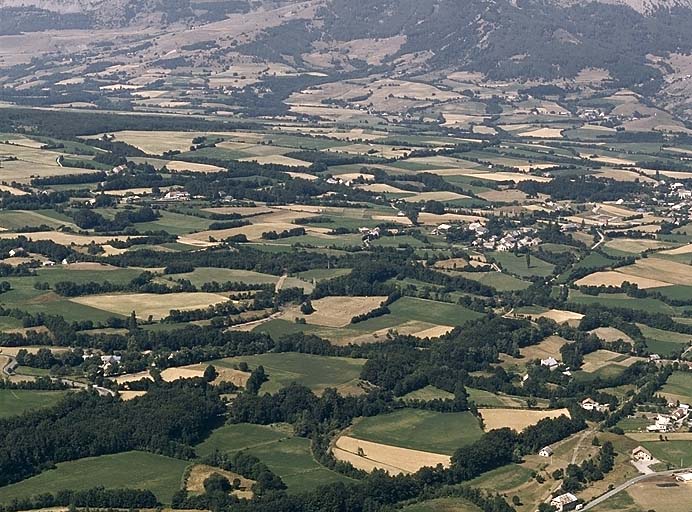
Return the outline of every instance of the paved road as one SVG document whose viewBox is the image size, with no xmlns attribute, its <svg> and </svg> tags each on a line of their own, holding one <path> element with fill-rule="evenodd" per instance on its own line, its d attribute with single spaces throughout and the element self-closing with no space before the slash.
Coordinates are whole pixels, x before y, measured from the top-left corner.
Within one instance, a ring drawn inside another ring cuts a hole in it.
<svg viewBox="0 0 692 512">
<path fill-rule="evenodd" d="M 637 477 L 631 479 L 616 487 L 612 490 L 604 494 L 585 505 L 582 510 L 586 511 L 600 504 L 615 495 L 638 483 L 655 477 L 668 476 L 681 472 L 692 471 L 692 467 L 688 468 L 684 468 L 666 471 L 637 476 Z"/>
<path fill-rule="evenodd" d="M 600 241 L 595 244 L 591 249 L 591 250 L 595 250 L 596 249 L 605 241 L 605 237 L 603 233 L 601 231 L 597 231 L 598 235 L 601 237 Z"/>
</svg>

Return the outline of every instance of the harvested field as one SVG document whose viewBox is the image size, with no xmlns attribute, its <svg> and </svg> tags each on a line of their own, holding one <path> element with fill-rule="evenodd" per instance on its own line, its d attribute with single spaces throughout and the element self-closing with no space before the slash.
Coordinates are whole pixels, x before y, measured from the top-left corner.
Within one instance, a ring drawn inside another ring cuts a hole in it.
<svg viewBox="0 0 692 512">
<path fill-rule="evenodd" d="M 352 318 L 369 312 L 378 307 L 387 298 L 383 296 L 378 296 L 374 297 L 327 297 L 313 301 L 312 304 L 315 312 L 310 315 L 303 315 L 297 308 L 288 310 L 283 316 L 292 319 L 295 317 L 304 318 L 308 324 L 330 327 L 345 327 L 350 324 Z"/>
<path fill-rule="evenodd" d="M 516 201 L 520 202 L 525 200 L 529 197 L 523 192 L 516 189 L 511 189 L 507 190 L 492 190 L 476 194 L 483 199 L 490 202 L 502 202 L 507 203 Z"/>
<path fill-rule="evenodd" d="M 143 396 L 148 392 L 144 391 L 120 391 L 119 393 L 121 400 L 126 401 L 132 400 L 139 397 Z"/>
<path fill-rule="evenodd" d="M 202 494 L 205 492 L 204 481 L 213 474 L 218 474 L 224 477 L 232 484 L 237 478 L 240 482 L 239 489 L 233 491 L 232 494 L 240 498 L 251 499 L 254 494 L 250 489 L 254 485 L 255 481 L 243 477 L 239 474 L 203 464 L 195 464 L 189 470 L 185 484 L 185 488 L 188 492 L 196 494 Z"/>
<path fill-rule="evenodd" d="M 68 246 L 73 244 L 79 246 L 86 246 L 92 243 L 99 245 L 105 244 L 109 241 L 116 240 L 126 241 L 129 238 L 136 238 L 138 237 L 122 236 L 79 235 L 54 231 L 40 231 L 42 232 L 22 233 L 27 239 L 34 241 L 52 241 L 59 244 Z M 0 239 L 12 239 L 17 237 L 16 233 L 2 232 L 0 235 Z"/>
<path fill-rule="evenodd" d="M 143 293 L 84 296 L 70 299 L 75 303 L 126 316 L 133 311 L 141 318 L 146 318 L 151 315 L 155 320 L 167 317 L 171 310 L 192 310 L 205 308 L 211 305 L 227 302 L 228 298 L 222 295 L 202 292 L 185 292 L 187 293 L 159 294 L 151 294 Z"/>
<path fill-rule="evenodd" d="M 540 138 L 562 138 L 564 129 L 550 128 L 540 128 L 538 129 L 532 130 L 520 133 L 519 132 L 519 136 L 523 137 Z"/>
<path fill-rule="evenodd" d="M 126 384 L 130 382 L 135 382 L 139 381 L 143 379 L 153 380 L 148 370 L 144 371 L 130 374 L 121 375 L 111 379 L 118 384 Z"/>
<path fill-rule="evenodd" d="M 450 258 L 452 259 L 438 261 L 433 266 L 438 269 L 449 270 L 454 270 L 458 268 L 460 269 L 465 267 L 468 265 L 468 261 L 462 258 Z"/>
<path fill-rule="evenodd" d="M 638 483 L 628 489 L 627 492 L 640 508 L 639 510 L 658 510 L 668 512 L 689 512 L 692 499 L 692 486 L 688 483 L 679 483 L 675 482 L 674 477 L 659 477 Z"/>
<path fill-rule="evenodd" d="M 519 432 L 527 427 L 535 424 L 545 418 L 556 418 L 563 415 L 570 417 L 569 410 L 565 408 L 561 409 L 551 410 L 498 409 L 483 409 L 479 410 L 484 423 L 484 430 L 487 432 L 496 429 L 507 427 L 511 428 Z"/>
<path fill-rule="evenodd" d="M 293 167 L 309 167 L 310 163 L 308 162 L 281 155 L 270 155 L 266 156 L 259 156 L 240 159 L 240 161 L 247 162 L 255 162 L 259 164 L 268 164 L 283 165 Z"/>
<path fill-rule="evenodd" d="M 660 252 L 660 254 L 671 255 L 681 255 L 692 254 L 692 244 L 688 244 L 677 248 L 665 250 Z"/>
<path fill-rule="evenodd" d="M 589 332 L 595 335 L 604 341 L 608 342 L 612 342 L 616 341 L 621 340 L 631 343 L 634 341 L 626 334 L 618 329 L 610 327 L 600 327 Z"/>
<path fill-rule="evenodd" d="M 414 336 L 421 339 L 426 338 L 437 338 L 444 335 L 448 333 L 455 328 L 451 326 L 436 326 L 411 334 Z"/>
<path fill-rule="evenodd" d="M 585 316 L 579 313 L 568 311 L 553 309 L 542 313 L 529 314 L 530 317 L 536 319 L 540 318 L 544 318 L 552 320 L 558 323 L 566 323 L 572 322 L 579 321 Z"/>
<path fill-rule="evenodd" d="M 657 279 L 670 284 L 692 286 L 692 273 L 689 265 L 653 257 L 638 260 L 635 264 L 618 269 L 618 271 L 630 276 L 635 276 L 641 278 L 649 278 L 655 275 Z"/>
<path fill-rule="evenodd" d="M 605 246 L 609 248 L 624 252 L 633 253 L 641 253 L 647 250 L 653 250 L 670 247 L 670 244 L 659 240 L 643 239 L 630 239 L 618 238 L 607 242 L 606 242 Z"/>
<path fill-rule="evenodd" d="M 626 281 L 636 285 L 641 289 L 658 288 L 672 285 L 669 283 L 647 277 L 639 277 L 623 273 L 619 270 L 617 271 L 610 271 L 596 272 L 578 280 L 574 283 L 578 286 L 611 286 L 620 287 Z"/>
<path fill-rule="evenodd" d="M 213 165 L 197 163 L 178 161 L 169 161 L 166 163 L 166 167 L 168 170 L 180 172 L 186 171 L 195 172 L 210 173 L 224 171 L 224 168 Z"/>
<path fill-rule="evenodd" d="M 581 368 L 582 371 L 590 373 L 595 372 L 604 367 L 612 365 L 619 366 L 624 368 L 630 366 L 638 361 L 642 360 L 642 358 L 629 356 L 606 350 L 598 350 L 584 356 L 584 363 Z"/>
<path fill-rule="evenodd" d="M 347 436 L 341 436 L 336 442 L 333 452 L 337 459 L 349 462 L 358 468 L 369 472 L 375 469 L 383 469 L 392 475 L 413 473 L 424 467 L 434 467 L 440 464 L 447 468 L 452 460 L 446 455 L 401 448 L 383 444 L 364 441 Z"/>
<path fill-rule="evenodd" d="M 178 367 L 176 368 L 168 368 L 162 371 L 161 374 L 162 379 L 167 382 L 171 382 L 182 379 L 186 379 L 199 378 L 203 377 L 204 371 L 183 367 Z"/>
<path fill-rule="evenodd" d="M 357 188 L 363 190 L 376 193 L 384 193 L 407 194 L 411 194 L 412 192 L 400 189 L 391 185 L 378 183 L 376 184 L 372 184 L 358 185 Z"/>
<path fill-rule="evenodd" d="M 222 366 L 214 365 L 215 368 L 218 375 L 216 379 L 211 384 L 217 385 L 225 382 L 229 382 L 239 387 L 245 387 L 246 384 L 250 376 L 250 372 L 246 372 Z M 194 372 L 202 372 L 202 374 L 211 363 L 200 363 L 202 364 L 192 365 L 180 368 L 178 370 L 188 370 Z"/>
<path fill-rule="evenodd" d="M 549 357 L 553 357 L 559 361 L 561 359 L 560 350 L 568 341 L 558 336 L 549 336 L 540 342 L 539 344 L 526 347 L 520 349 L 520 353 L 527 359 L 546 359 Z"/>
</svg>

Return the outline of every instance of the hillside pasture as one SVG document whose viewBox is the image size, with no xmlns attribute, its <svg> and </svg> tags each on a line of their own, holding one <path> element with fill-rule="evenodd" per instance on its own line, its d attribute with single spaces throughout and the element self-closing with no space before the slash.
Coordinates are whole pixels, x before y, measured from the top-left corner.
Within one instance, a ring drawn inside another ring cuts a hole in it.
<svg viewBox="0 0 692 512">
<path fill-rule="evenodd" d="M 581 368 L 582 372 L 595 373 L 604 368 L 613 366 L 617 366 L 622 368 L 626 368 L 643 359 L 642 358 L 621 354 L 607 350 L 597 350 L 597 351 L 584 355 L 584 362 Z"/>
<path fill-rule="evenodd" d="M 482 434 L 478 421 L 470 412 L 452 413 L 444 413 L 415 409 L 403 409 L 391 413 L 365 418 L 356 422 L 348 432 L 349 436 L 362 440 L 410 449 L 450 455 L 458 448 L 476 441 Z"/>
<path fill-rule="evenodd" d="M 2 418 L 19 415 L 29 411 L 33 411 L 55 405 L 61 398 L 65 396 L 66 392 L 62 391 L 19 390 L 7 389 L 0 389 L 0 418 Z M 2 360 L 0 360 L 0 366 L 4 366 Z"/>
<path fill-rule="evenodd" d="M 692 405 L 692 374 L 685 372 L 674 372 L 668 379 L 666 383 L 660 391 L 659 394 L 665 397 L 669 401 L 674 402 L 679 401 L 683 403 Z"/>
<path fill-rule="evenodd" d="M 537 359 L 546 359 L 550 357 L 553 357 L 559 361 L 561 359 L 560 350 L 564 345 L 568 343 L 565 339 L 558 336 L 549 336 L 537 344 L 521 348 L 520 351 L 521 355 L 530 360 Z"/>
<path fill-rule="evenodd" d="M 342 394 L 359 394 L 363 391 L 358 387 L 360 372 L 366 360 L 341 357 L 331 357 L 297 353 L 268 353 L 252 356 L 241 356 L 213 361 L 198 366 L 213 365 L 222 376 L 225 370 L 233 370 L 242 362 L 246 362 L 251 370 L 263 365 L 269 380 L 261 388 L 261 393 L 273 393 L 294 382 L 310 388 L 313 392 L 320 394 L 327 388 L 338 388 Z"/>
<path fill-rule="evenodd" d="M 132 451 L 113 455 L 106 455 L 57 464 L 55 469 L 51 469 L 23 481 L 0 488 L 0 503 L 7 504 L 13 499 L 34 496 L 44 493 L 55 493 L 64 489 L 85 490 L 100 486 L 110 489 L 124 488 L 150 490 L 163 504 L 170 504 L 173 494 L 179 490 L 182 477 L 189 462 L 146 452 Z"/>
</svg>

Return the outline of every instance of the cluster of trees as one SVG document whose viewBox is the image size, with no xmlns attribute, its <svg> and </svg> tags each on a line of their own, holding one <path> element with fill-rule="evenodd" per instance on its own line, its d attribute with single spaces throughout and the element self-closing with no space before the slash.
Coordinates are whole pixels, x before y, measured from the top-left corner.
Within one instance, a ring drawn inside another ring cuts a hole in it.
<svg viewBox="0 0 692 512">
<path fill-rule="evenodd" d="M 134 401 L 122 402 L 116 398 L 108 399 L 89 393 L 68 394 L 56 407 L 0 420 L 0 486 L 24 479 L 38 472 L 51 464 L 85 457 L 116 453 L 132 450 L 142 450 L 190 459 L 194 454 L 191 445 L 201 440 L 217 422 L 224 409 L 217 392 L 200 379 L 168 385 L 162 383 L 151 388 L 148 394 Z"/>
<path fill-rule="evenodd" d="M 131 225 L 138 223 L 155 221 L 159 218 L 160 214 L 151 208 L 146 206 L 135 210 L 128 210 L 118 211 L 113 219 L 107 219 L 102 215 L 91 209 L 83 208 L 74 211 L 73 215 L 73 219 L 76 225 L 83 229 L 93 229 L 97 231 L 111 232 L 120 231 Z"/>
</svg>

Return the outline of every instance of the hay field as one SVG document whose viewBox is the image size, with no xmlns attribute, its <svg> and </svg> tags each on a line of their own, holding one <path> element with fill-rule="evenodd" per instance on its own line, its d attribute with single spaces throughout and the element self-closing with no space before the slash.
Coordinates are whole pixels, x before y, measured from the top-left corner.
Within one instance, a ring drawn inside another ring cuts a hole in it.
<svg viewBox="0 0 692 512">
<path fill-rule="evenodd" d="M 304 315 L 296 308 L 292 308 L 286 311 L 284 316 L 291 319 L 296 317 L 305 319 L 308 324 L 329 327 L 345 327 L 349 325 L 353 317 L 367 313 L 378 307 L 387 298 L 383 296 L 363 297 L 332 296 L 319 299 L 311 302 L 315 311 L 310 315 Z"/>
<path fill-rule="evenodd" d="M 641 253 L 647 250 L 656 250 L 670 247 L 671 244 L 659 240 L 643 239 L 625 239 L 619 238 L 606 242 L 605 246 L 609 248 L 628 253 Z"/>
<path fill-rule="evenodd" d="M 535 319 L 544 318 L 552 320 L 558 323 L 567 323 L 579 321 L 585 316 L 579 313 L 568 311 L 553 309 L 545 312 L 541 313 L 530 314 L 529 316 Z"/>
<path fill-rule="evenodd" d="M 336 442 L 333 453 L 338 460 L 349 462 L 358 468 L 370 472 L 376 469 L 381 469 L 393 475 L 413 473 L 424 467 L 434 467 L 440 464 L 448 468 L 452 460 L 449 456 L 445 455 L 403 448 L 361 440 L 348 436 L 341 436 Z M 363 456 L 358 455 L 361 449 Z"/>
<path fill-rule="evenodd" d="M 563 415 L 570 417 L 569 410 L 565 408 L 553 410 L 537 410 L 511 409 L 499 408 L 497 409 L 483 409 L 479 410 L 484 423 L 484 430 L 487 432 L 496 429 L 507 427 L 511 428 L 519 432 L 527 427 L 535 424 L 545 418 L 556 418 Z"/>
<path fill-rule="evenodd" d="M 620 287 L 626 281 L 637 285 L 640 289 L 659 288 L 673 285 L 670 283 L 648 277 L 640 277 L 623 273 L 619 269 L 616 271 L 608 271 L 596 272 L 578 280 L 574 283 L 578 286 L 611 286 Z"/>
<path fill-rule="evenodd" d="M 623 332 L 618 329 L 610 327 L 600 327 L 589 332 L 595 335 L 604 341 L 608 342 L 612 342 L 622 340 L 633 344 L 632 338 Z"/>
<path fill-rule="evenodd" d="M 185 171 L 206 173 L 210 173 L 224 171 L 227 169 L 213 165 L 197 163 L 178 161 L 169 161 L 165 164 L 167 169 L 173 171 L 181 172 Z"/>
<path fill-rule="evenodd" d="M 563 138 L 563 129 L 553 128 L 540 128 L 519 133 L 518 135 L 522 137 L 537 138 Z"/>
<path fill-rule="evenodd" d="M 43 232 L 22 233 L 23 236 L 32 241 L 52 241 L 59 244 L 69 246 L 73 244 L 79 246 L 86 246 L 92 243 L 99 245 L 106 244 L 108 241 L 117 240 L 125 241 L 130 238 L 137 238 L 137 236 L 111 236 L 89 235 L 81 235 L 51 231 L 41 231 Z M 0 235 L 0 239 L 13 239 L 17 237 L 17 234 L 3 231 Z"/>
<path fill-rule="evenodd" d="M 674 372 L 668 379 L 666 383 L 661 390 L 660 394 L 670 401 L 681 401 L 679 402 L 692 405 L 692 374 L 684 372 Z"/>
<path fill-rule="evenodd" d="M 461 199 L 468 199 L 469 197 L 454 192 L 442 191 L 437 191 L 433 192 L 426 192 L 418 193 L 412 196 L 402 199 L 407 202 L 424 202 L 433 200 L 442 202 L 453 201 Z"/>
<path fill-rule="evenodd" d="M 671 477 L 657 477 L 646 481 L 638 483 L 628 489 L 627 493 L 641 510 L 658 510 L 668 512 L 689 512 L 692 501 L 692 485 L 683 483 L 678 483 Z"/>
<path fill-rule="evenodd" d="M 525 347 L 520 350 L 521 355 L 528 359 L 545 359 L 549 357 L 553 357 L 559 361 L 561 359 L 560 350 L 568 341 L 559 336 L 549 336 L 536 345 Z"/>
<path fill-rule="evenodd" d="M 446 334 L 447 334 L 455 328 L 451 326 L 436 326 L 434 327 L 428 328 L 421 331 L 415 332 L 412 335 L 418 338 L 424 339 L 425 338 L 437 338 Z"/>
<path fill-rule="evenodd" d="M 119 391 L 119 395 L 122 401 L 129 401 L 139 397 L 143 396 L 148 392 L 144 391 Z"/>
<path fill-rule="evenodd" d="M 593 373 L 607 366 L 613 365 L 625 368 L 632 365 L 638 361 L 642 360 L 642 358 L 629 356 L 606 350 L 598 350 L 584 356 L 584 363 L 581 368 L 582 371 L 589 373 Z"/>
<path fill-rule="evenodd" d="M 240 489 L 234 490 L 232 494 L 240 498 L 251 499 L 255 493 L 250 490 L 255 481 L 243 477 L 239 474 L 203 464 L 195 464 L 190 469 L 185 484 L 185 488 L 188 492 L 196 494 L 202 494 L 205 492 L 204 481 L 213 474 L 218 474 L 224 477 L 231 483 L 237 478 L 240 482 Z"/>
<path fill-rule="evenodd" d="M 660 254 L 671 255 L 681 255 L 692 254 L 692 244 L 688 244 L 677 248 L 660 251 Z"/>
<path fill-rule="evenodd" d="M 666 260 L 653 257 L 637 260 L 634 265 L 623 267 L 617 270 L 629 276 L 634 276 L 644 278 L 650 278 L 650 276 L 654 276 L 659 280 L 672 284 L 692 286 L 692 272 L 689 265 Z"/>
<path fill-rule="evenodd" d="M 217 294 L 201 292 L 186 292 L 182 293 L 162 294 L 150 294 L 144 293 L 99 295 L 79 297 L 71 299 L 72 302 L 121 315 L 126 316 L 135 311 L 140 318 L 146 318 L 151 315 L 155 319 L 160 319 L 166 317 L 172 309 L 183 310 L 201 309 L 228 301 L 227 297 Z"/>
</svg>

